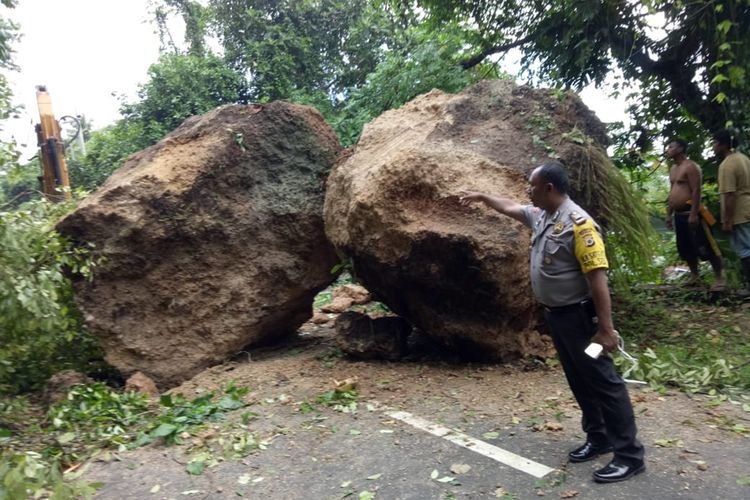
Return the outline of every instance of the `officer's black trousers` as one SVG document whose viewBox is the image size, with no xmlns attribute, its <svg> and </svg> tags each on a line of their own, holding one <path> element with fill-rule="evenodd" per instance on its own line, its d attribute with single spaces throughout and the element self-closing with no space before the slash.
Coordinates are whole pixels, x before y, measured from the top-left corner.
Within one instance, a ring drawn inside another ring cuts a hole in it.
<svg viewBox="0 0 750 500">
<path fill-rule="evenodd" d="M 593 305 L 589 303 L 585 306 L 572 307 L 559 310 L 546 310 L 545 317 L 569 385 L 583 413 L 582 426 L 587 435 L 588 441 L 601 446 L 613 445 L 615 459 L 624 464 L 638 466 L 643 459 L 644 448 L 636 438 L 636 425 L 633 411 L 625 383 L 616 371 L 612 359 L 604 354 L 597 359 L 591 358 L 584 352 L 597 328 L 593 311 Z"/>
</svg>

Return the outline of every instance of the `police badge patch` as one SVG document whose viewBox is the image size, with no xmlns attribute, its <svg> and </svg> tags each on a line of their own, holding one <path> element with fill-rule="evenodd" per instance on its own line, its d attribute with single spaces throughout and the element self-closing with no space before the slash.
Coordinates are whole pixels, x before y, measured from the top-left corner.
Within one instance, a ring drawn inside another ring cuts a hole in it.
<svg viewBox="0 0 750 500">
<path fill-rule="evenodd" d="M 553 234 L 561 234 L 564 228 L 564 224 L 561 222 L 559 222 L 555 224 L 553 230 Z"/>
</svg>

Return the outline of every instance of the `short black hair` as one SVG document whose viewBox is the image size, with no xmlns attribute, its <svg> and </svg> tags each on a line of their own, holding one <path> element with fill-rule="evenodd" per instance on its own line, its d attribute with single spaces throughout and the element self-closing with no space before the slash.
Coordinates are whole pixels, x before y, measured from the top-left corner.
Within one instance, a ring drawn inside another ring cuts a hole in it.
<svg viewBox="0 0 750 500">
<path fill-rule="evenodd" d="M 713 139 L 720 144 L 728 146 L 731 149 L 736 148 L 738 144 L 738 139 L 736 134 L 732 130 L 724 128 L 718 131 L 713 134 Z"/>
<path fill-rule="evenodd" d="M 682 153 L 687 152 L 688 144 L 684 139 L 680 138 L 673 138 L 670 142 L 670 144 L 673 143 L 677 144 L 682 150 L 684 152 Z"/>
<path fill-rule="evenodd" d="M 541 179 L 546 183 L 550 183 L 554 186 L 556 190 L 562 194 L 568 194 L 570 184 L 567 173 L 561 163 L 557 162 L 549 162 L 538 167 L 538 173 Z"/>
</svg>

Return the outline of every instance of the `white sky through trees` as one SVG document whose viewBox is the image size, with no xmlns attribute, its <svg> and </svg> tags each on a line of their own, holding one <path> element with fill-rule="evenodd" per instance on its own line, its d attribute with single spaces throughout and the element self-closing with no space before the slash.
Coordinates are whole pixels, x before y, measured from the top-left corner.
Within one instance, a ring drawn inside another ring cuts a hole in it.
<svg viewBox="0 0 750 500">
<path fill-rule="evenodd" d="M 38 122 L 35 85 L 45 84 L 50 93 L 56 117 L 83 114 L 92 122 L 94 129 L 104 127 L 119 118 L 120 95 L 133 101 L 138 84 L 146 81 L 148 67 L 157 60 L 159 53 L 159 39 L 149 11 L 149 0 L 20 0 L 14 10 L 2 7 L 4 15 L 20 25 L 21 41 L 14 44 L 15 52 L 14 59 L 21 71 L 8 74 L 14 94 L 13 102 L 24 106 L 16 120 L 11 120 L 3 125 L 3 140 L 15 137 L 22 153 L 21 162 L 36 154 L 36 139 L 32 125 Z M 625 119 L 625 101 L 609 99 L 605 91 L 587 87 L 582 94 L 584 101 L 605 122 Z M 176 42 L 183 40 L 181 30 L 177 21 L 172 34 Z M 509 63 L 506 71 L 517 72 L 517 64 Z"/>
</svg>

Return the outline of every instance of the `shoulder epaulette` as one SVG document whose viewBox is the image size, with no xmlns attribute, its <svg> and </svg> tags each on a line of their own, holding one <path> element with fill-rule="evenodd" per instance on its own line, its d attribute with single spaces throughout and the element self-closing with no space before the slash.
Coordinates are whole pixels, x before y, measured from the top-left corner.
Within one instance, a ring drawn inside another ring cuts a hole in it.
<svg viewBox="0 0 750 500">
<path fill-rule="evenodd" d="M 570 214 L 570 217 L 576 225 L 581 225 L 586 222 L 587 219 L 576 211 L 572 211 Z"/>
</svg>

